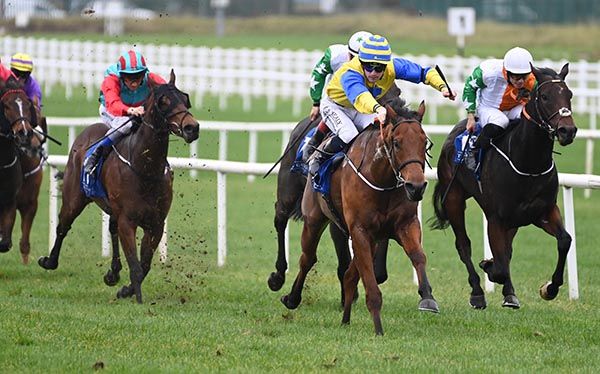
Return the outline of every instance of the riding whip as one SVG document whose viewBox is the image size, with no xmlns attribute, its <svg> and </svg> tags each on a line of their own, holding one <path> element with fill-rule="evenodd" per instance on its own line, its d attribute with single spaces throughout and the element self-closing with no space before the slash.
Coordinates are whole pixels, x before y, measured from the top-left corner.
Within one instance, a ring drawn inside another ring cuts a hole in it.
<svg viewBox="0 0 600 374">
<path fill-rule="evenodd" d="M 435 67 L 435 69 L 446 86 L 450 94 L 449 98 L 452 99 L 456 98 L 454 94 L 453 96 L 453 92 L 450 87 L 445 76 L 437 64 Z"/>
</svg>

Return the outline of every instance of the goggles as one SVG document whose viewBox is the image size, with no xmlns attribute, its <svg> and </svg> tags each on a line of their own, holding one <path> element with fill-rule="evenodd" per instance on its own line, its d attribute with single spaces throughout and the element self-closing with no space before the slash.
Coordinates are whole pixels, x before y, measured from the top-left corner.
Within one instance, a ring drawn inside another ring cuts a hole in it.
<svg viewBox="0 0 600 374">
<path fill-rule="evenodd" d="M 526 80 L 528 76 L 531 73 L 519 74 L 514 74 L 509 72 L 509 78 L 511 78 L 515 80 L 515 81 Z"/>
<path fill-rule="evenodd" d="M 12 68 L 11 70 L 16 77 L 19 78 L 25 78 L 25 79 L 29 77 L 31 73 L 32 72 L 27 71 L 23 71 Z"/>
<path fill-rule="evenodd" d="M 121 78 L 125 81 L 130 82 L 134 82 L 141 81 L 144 77 L 145 73 L 128 74 L 122 73 L 121 74 Z"/>
<path fill-rule="evenodd" d="M 379 73 L 383 72 L 386 68 L 386 66 L 385 64 L 375 63 L 362 63 L 362 66 L 365 71 L 370 72 L 374 71 L 378 73 Z"/>
</svg>

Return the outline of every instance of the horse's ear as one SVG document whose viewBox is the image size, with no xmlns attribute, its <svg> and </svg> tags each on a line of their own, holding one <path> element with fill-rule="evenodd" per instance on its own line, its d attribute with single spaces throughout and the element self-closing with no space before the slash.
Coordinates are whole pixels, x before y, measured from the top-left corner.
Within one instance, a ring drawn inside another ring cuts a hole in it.
<svg viewBox="0 0 600 374">
<path fill-rule="evenodd" d="M 175 77 L 174 69 L 171 69 L 170 73 L 170 77 L 169 84 L 175 85 L 173 84 L 175 84 L 176 76 Z"/>
<path fill-rule="evenodd" d="M 420 123 L 421 122 L 422 122 L 425 112 L 426 108 L 424 100 L 422 100 L 417 110 L 417 117 Z"/>
<path fill-rule="evenodd" d="M 388 104 L 386 104 L 385 107 L 387 111 L 386 122 L 387 123 L 389 123 L 389 119 L 392 118 L 396 118 L 398 115 L 394 109 Z"/>
<path fill-rule="evenodd" d="M 532 72 L 534 75 L 538 83 L 542 81 L 542 74 L 539 69 L 534 66 L 530 63 L 530 65 Z"/>
<path fill-rule="evenodd" d="M 559 74 L 560 78 L 563 80 L 564 80 L 569 71 L 569 63 L 566 63 L 562 68 Z"/>
</svg>

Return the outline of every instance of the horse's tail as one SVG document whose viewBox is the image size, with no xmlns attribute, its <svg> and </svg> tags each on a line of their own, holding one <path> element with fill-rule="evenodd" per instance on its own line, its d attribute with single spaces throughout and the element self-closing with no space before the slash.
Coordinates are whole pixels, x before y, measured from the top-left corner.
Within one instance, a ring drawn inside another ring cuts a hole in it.
<svg viewBox="0 0 600 374">
<path fill-rule="evenodd" d="M 302 215 L 301 206 L 303 193 L 298 200 L 295 202 L 295 205 L 290 216 L 290 218 L 294 220 L 294 221 L 298 221 L 302 219 Z"/>
<path fill-rule="evenodd" d="M 446 212 L 443 206 L 442 200 L 447 186 L 439 181 L 435 185 L 433 196 L 433 200 L 434 216 L 428 219 L 428 223 L 431 229 L 438 230 L 442 229 L 446 229 L 449 225 L 449 220 Z"/>
</svg>

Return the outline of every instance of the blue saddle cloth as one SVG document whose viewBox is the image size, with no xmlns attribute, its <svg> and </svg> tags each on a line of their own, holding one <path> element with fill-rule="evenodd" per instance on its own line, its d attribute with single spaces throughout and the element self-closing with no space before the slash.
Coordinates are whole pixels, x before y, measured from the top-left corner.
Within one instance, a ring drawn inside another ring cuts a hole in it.
<svg viewBox="0 0 600 374">
<path fill-rule="evenodd" d="M 303 160 L 303 149 L 305 145 L 312 137 L 318 128 L 316 127 L 307 132 L 305 136 L 301 141 L 299 145 L 296 153 L 296 157 L 291 166 L 291 172 L 299 173 L 305 176 L 309 175 L 308 174 L 308 166 Z"/>
<path fill-rule="evenodd" d="M 99 161 L 97 166 L 92 174 L 87 174 L 84 169 L 82 164 L 81 177 L 81 181 L 80 183 L 81 189 L 87 197 L 93 198 L 95 197 L 104 198 L 108 197 L 100 179 L 104 159 L 102 157 Z M 101 144 L 99 143 L 87 150 L 85 155 L 84 160 Z"/>
<path fill-rule="evenodd" d="M 325 195 L 329 195 L 331 186 L 331 178 L 332 174 L 339 162 L 344 156 L 345 152 L 337 152 L 334 156 L 330 158 L 322 164 L 317 174 L 313 177 L 312 181 L 313 185 L 313 189 Z"/>
</svg>

